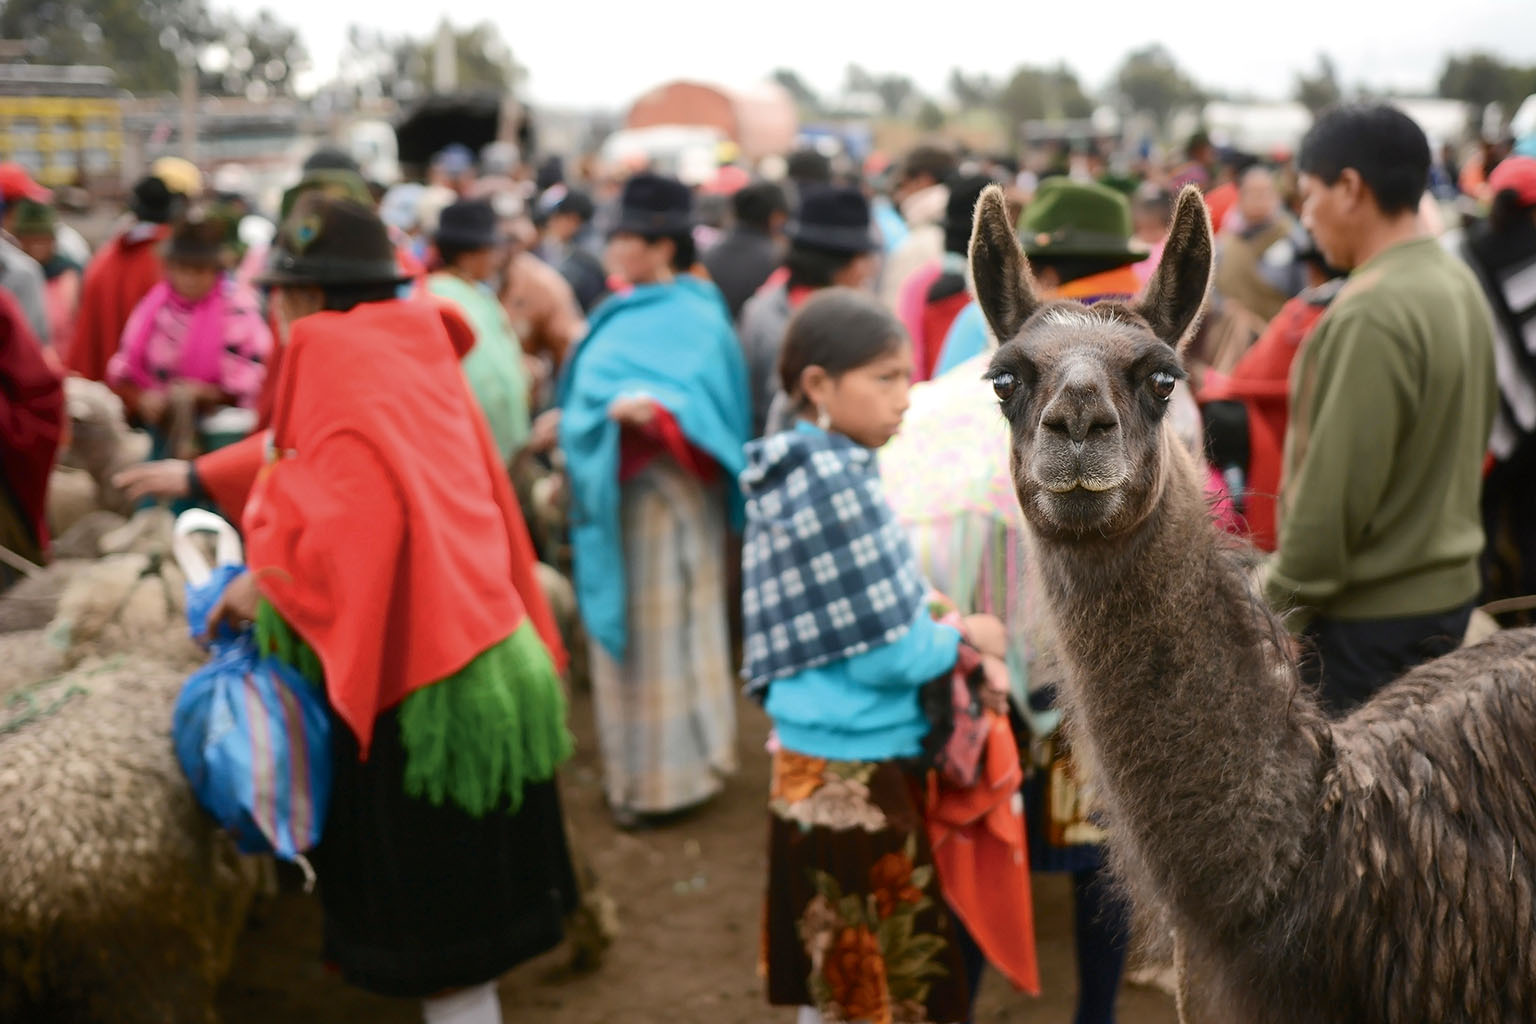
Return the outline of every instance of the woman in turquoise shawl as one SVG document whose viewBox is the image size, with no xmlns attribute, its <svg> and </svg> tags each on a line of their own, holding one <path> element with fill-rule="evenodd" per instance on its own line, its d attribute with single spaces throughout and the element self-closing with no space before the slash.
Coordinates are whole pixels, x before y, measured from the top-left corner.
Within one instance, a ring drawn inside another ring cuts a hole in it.
<svg viewBox="0 0 1536 1024">
<path fill-rule="evenodd" d="M 688 274 L 694 259 L 689 192 L 674 179 L 639 174 L 626 185 L 619 221 L 606 252 L 610 271 L 630 285 L 598 307 L 559 384 L 559 438 L 569 474 L 576 591 L 592 646 L 592 677 L 607 799 L 617 821 L 625 827 L 705 802 L 735 769 L 735 679 L 728 632 L 725 554 L 727 520 L 739 521 L 740 498 L 735 486 L 750 425 L 745 368 L 724 302 L 713 285 Z"/>
</svg>

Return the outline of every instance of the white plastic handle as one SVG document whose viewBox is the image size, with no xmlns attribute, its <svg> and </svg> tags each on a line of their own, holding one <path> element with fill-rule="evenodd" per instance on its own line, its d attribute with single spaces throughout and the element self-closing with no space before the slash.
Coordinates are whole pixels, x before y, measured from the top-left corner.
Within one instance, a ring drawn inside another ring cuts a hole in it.
<svg viewBox="0 0 1536 1024">
<path fill-rule="evenodd" d="M 215 554 L 219 566 L 243 564 L 243 547 L 238 533 L 230 523 L 213 513 L 203 509 L 189 509 L 177 518 L 174 529 L 173 552 L 180 567 L 188 582 L 196 587 L 206 583 L 212 574 L 212 567 L 192 539 L 193 534 L 210 531 L 218 537 Z"/>
</svg>

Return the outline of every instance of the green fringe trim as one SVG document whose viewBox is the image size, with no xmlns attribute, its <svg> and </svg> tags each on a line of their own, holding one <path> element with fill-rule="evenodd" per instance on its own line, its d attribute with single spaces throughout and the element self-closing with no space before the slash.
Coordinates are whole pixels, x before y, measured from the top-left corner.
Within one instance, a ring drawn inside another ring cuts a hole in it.
<svg viewBox="0 0 1536 1024">
<path fill-rule="evenodd" d="M 479 818 L 505 804 L 514 813 L 521 807 L 524 785 L 548 781 L 573 752 L 574 742 L 566 726 L 566 703 L 561 680 L 532 622 L 526 620 L 511 636 L 487 649 L 454 675 L 410 693 L 400 705 L 399 720 L 406 761 L 404 781 L 406 794 L 440 805 L 448 800 Z M 290 665 L 315 684 L 323 685 L 323 672 L 318 657 L 265 600 L 258 609 L 256 628 L 259 649 Z"/>
</svg>

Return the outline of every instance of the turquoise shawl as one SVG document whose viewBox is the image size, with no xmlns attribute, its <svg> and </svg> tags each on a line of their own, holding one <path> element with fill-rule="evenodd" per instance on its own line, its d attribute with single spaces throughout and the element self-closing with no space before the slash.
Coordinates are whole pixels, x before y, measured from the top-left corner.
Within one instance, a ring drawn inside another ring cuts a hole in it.
<svg viewBox="0 0 1536 1024">
<path fill-rule="evenodd" d="M 641 286 L 608 299 L 592 313 L 588 333 L 571 355 L 559 381 L 556 400 L 562 411 L 559 434 L 571 490 L 571 525 L 577 597 L 588 632 L 616 659 L 622 660 L 627 647 L 626 586 L 620 524 L 620 427 L 607 416 L 610 404 L 619 397 L 646 395 L 669 411 L 688 440 L 722 466 L 733 525 L 741 522 L 741 499 L 734 480 L 744 467 L 743 445 L 749 437 L 750 412 L 745 365 L 726 307 L 714 285 L 685 275 L 670 283 Z"/>
</svg>

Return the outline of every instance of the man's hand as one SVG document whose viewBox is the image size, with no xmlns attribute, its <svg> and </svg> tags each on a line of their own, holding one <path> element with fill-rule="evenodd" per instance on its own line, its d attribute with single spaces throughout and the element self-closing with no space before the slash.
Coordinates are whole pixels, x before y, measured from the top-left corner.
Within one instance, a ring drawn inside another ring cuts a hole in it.
<svg viewBox="0 0 1536 1024">
<path fill-rule="evenodd" d="M 159 500 L 171 500 L 186 497 L 190 491 L 191 463 L 180 460 L 168 460 L 142 464 L 125 469 L 113 477 L 113 485 L 124 491 L 128 500 L 135 503 L 147 497 Z"/>
</svg>

